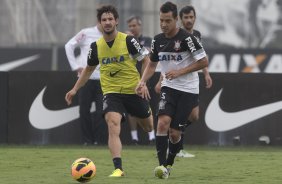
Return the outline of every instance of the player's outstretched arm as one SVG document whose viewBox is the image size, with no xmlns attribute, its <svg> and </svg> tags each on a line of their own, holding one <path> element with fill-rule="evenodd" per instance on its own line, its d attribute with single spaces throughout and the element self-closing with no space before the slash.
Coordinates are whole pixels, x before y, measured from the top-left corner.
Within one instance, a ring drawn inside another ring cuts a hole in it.
<svg viewBox="0 0 282 184">
<path fill-rule="evenodd" d="M 146 91 L 147 85 L 146 87 L 146 82 L 151 78 L 155 71 L 157 64 L 157 62 L 153 62 L 149 60 L 149 61 L 142 75 L 142 77 L 140 81 L 135 90 L 136 94 L 137 94 L 143 98 L 150 99 L 150 95 L 148 89 Z"/>
<path fill-rule="evenodd" d="M 154 88 L 156 93 L 159 94 L 160 94 L 161 88 L 161 83 L 163 79 L 163 77 L 161 73 L 159 79 L 159 80 L 155 86 L 155 88 Z"/>
<path fill-rule="evenodd" d="M 67 93 L 66 92 L 65 99 L 68 105 L 70 105 L 72 102 L 73 97 L 74 97 L 79 89 L 83 86 L 84 86 L 87 81 L 91 75 L 94 70 L 95 70 L 96 66 L 85 66 L 87 67 L 83 69 L 82 73 L 75 84 L 73 88 Z"/>
</svg>

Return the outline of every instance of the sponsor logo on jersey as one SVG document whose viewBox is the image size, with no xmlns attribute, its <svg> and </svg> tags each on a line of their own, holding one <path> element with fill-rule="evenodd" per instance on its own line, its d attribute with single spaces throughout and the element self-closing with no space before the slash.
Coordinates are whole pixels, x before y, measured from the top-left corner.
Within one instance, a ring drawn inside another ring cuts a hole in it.
<svg viewBox="0 0 282 184">
<path fill-rule="evenodd" d="M 122 70 L 121 69 L 119 70 L 114 72 L 110 72 L 110 76 L 113 77 L 118 73 Z"/>
<path fill-rule="evenodd" d="M 117 62 L 118 63 L 126 61 L 125 60 L 124 56 L 120 56 L 116 57 L 110 57 L 102 58 L 102 64 L 108 64 Z"/>
<path fill-rule="evenodd" d="M 141 50 L 141 46 L 140 45 L 135 38 L 132 38 L 131 42 L 132 42 L 137 51 L 140 52 Z"/>
<path fill-rule="evenodd" d="M 177 40 L 176 42 L 175 40 L 174 50 L 178 51 L 179 49 L 180 51 L 181 41 Z"/>
<path fill-rule="evenodd" d="M 196 50 L 195 46 L 191 37 L 190 36 L 185 39 L 187 42 L 188 48 L 189 48 L 191 53 L 193 53 L 195 50 L 196 52 Z"/>
<path fill-rule="evenodd" d="M 182 61 L 183 59 L 181 54 L 159 54 L 159 61 Z"/>
</svg>

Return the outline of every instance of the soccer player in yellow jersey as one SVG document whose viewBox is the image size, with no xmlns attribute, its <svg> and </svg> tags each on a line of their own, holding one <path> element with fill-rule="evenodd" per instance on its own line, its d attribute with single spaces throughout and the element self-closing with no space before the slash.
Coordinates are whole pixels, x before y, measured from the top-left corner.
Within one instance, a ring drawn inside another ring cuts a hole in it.
<svg viewBox="0 0 282 184">
<path fill-rule="evenodd" d="M 121 123 L 124 113 L 127 112 L 139 119 L 140 125 L 147 133 L 153 130 L 153 120 L 149 104 L 145 99 L 135 94 L 135 88 L 139 82 L 140 76 L 136 68 L 136 62 L 143 62 L 143 69 L 150 60 L 148 56 L 149 52 L 146 48 L 141 46 L 137 40 L 133 37 L 117 31 L 118 19 L 119 16 L 115 7 L 110 5 L 105 5 L 98 9 L 97 10 L 97 18 L 103 30 L 103 37 L 91 44 L 88 57 L 88 64 L 77 81 L 72 89 L 66 94 L 65 98 L 68 104 L 71 104 L 72 99 L 77 92 L 87 81 L 98 64 L 100 64 L 100 75 L 101 85 L 104 97 L 103 100 L 103 110 L 105 114 L 105 119 L 107 123 L 109 136 L 108 145 L 112 156 L 115 169 L 109 177 L 119 177 L 124 176 L 124 172 L 122 168 L 121 152 L 122 148 L 121 140 L 120 139 Z M 139 92 L 144 94 L 144 92 L 149 90 L 146 88 Z"/>
</svg>

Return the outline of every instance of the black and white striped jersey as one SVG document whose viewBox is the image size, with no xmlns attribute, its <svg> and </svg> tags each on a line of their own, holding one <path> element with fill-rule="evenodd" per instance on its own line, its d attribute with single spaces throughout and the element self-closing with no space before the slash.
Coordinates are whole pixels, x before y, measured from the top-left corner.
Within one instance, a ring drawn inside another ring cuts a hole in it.
<svg viewBox="0 0 282 184">
<path fill-rule="evenodd" d="M 151 55 L 150 57 L 152 62 L 160 62 L 161 72 L 163 76 L 162 86 L 166 86 L 174 89 L 186 92 L 197 94 L 199 93 L 199 81 L 198 72 L 194 72 L 183 75 L 171 80 L 166 79 L 164 74 L 169 71 L 174 70 L 178 70 L 185 67 L 190 65 L 195 62 L 205 57 L 206 55 L 205 51 L 202 46 L 198 39 L 191 34 L 180 28 L 177 34 L 172 38 L 166 38 L 164 34 L 162 33 L 155 36 L 152 42 L 151 51 Z"/>
</svg>

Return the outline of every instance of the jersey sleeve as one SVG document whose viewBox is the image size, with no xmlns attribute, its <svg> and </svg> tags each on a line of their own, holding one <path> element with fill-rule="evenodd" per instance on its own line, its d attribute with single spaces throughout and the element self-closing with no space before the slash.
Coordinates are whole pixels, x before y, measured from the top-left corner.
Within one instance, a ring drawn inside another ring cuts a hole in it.
<svg viewBox="0 0 282 184">
<path fill-rule="evenodd" d="M 93 42 L 90 47 L 88 55 L 87 64 L 90 66 L 94 66 L 99 64 L 98 56 L 97 52 L 98 54 L 97 50 L 97 46 L 96 42 Z"/>
<path fill-rule="evenodd" d="M 126 42 L 127 48 L 129 52 L 129 54 L 133 57 L 131 58 L 138 60 L 136 61 L 140 61 L 144 59 L 149 53 L 149 52 L 144 46 L 140 45 L 140 44 L 135 37 L 131 36 L 128 35 L 126 38 Z"/>
<path fill-rule="evenodd" d="M 159 60 L 157 49 L 156 44 L 156 40 L 155 37 L 152 41 L 151 46 L 151 53 L 150 58 L 152 62 L 158 62 Z"/>
<path fill-rule="evenodd" d="M 195 60 L 199 60 L 206 56 L 205 50 L 204 49 L 202 45 L 196 37 L 192 35 L 187 35 L 189 36 L 185 38 L 185 43 L 188 53 L 189 51 Z"/>
</svg>

